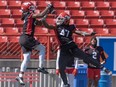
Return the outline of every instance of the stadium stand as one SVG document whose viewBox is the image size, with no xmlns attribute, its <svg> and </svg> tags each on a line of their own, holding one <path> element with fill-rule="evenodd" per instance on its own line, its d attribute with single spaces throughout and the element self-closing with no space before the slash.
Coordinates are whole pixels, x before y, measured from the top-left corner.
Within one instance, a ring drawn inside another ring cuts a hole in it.
<svg viewBox="0 0 116 87">
<path fill-rule="evenodd" d="M 74 1 L 67 1 L 67 9 L 72 10 L 77 10 L 81 9 L 81 3 L 77 1 L 72 2 Z"/>
<path fill-rule="evenodd" d="M 10 18 L 11 16 L 11 10 L 9 9 L 0 9 L 0 18 Z"/>
<path fill-rule="evenodd" d="M 38 0 L 40 1 L 36 0 L 1 0 L 0 3 L 0 36 L 3 37 L 3 35 L 7 35 L 7 40 L 9 43 L 9 36 L 10 38 L 12 37 L 11 35 L 19 36 L 20 35 L 22 31 L 22 27 L 23 23 L 20 19 L 21 15 L 22 14 L 20 9 L 21 7 L 21 3 L 23 3 L 25 1 L 30 1 L 36 5 L 37 7 L 37 8 L 36 12 L 40 12 L 45 8 L 48 3 L 53 3 L 55 7 L 56 13 L 55 17 L 53 13 L 53 15 L 48 15 L 47 22 L 49 22 L 51 24 L 55 24 L 55 19 L 59 13 L 65 10 L 67 12 L 72 16 L 70 22 L 70 24 L 76 24 L 77 28 L 79 28 L 79 30 L 83 30 L 89 32 L 96 31 L 98 36 L 105 35 L 113 35 L 115 36 L 116 14 L 116 4 L 115 0 L 77 0 L 79 1 L 73 0 Z M 46 45 L 50 45 L 50 43 L 48 43 L 42 39 L 43 37 L 40 35 L 45 35 L 47 38 L 52 37 L 54 37 L 54 31 L 52 30 L 48 30 L 43 27 L 36 27 L 36 32 L 35 34 L 38 40 L 39 35 L 40 36 L 43 44 L 44 42 Z M 58 45 L 56 41 L 53 45 L 56 44 Z M 49 50 L 48 46 L 46 49 Z M 78 42 L 76 39 L 75 40 Z M 74 37 L 76 37 L 75 35 Z M 54 52 L 56 52 L 55 50 Z M 17 56 L 19 56 L 18 54 Z"/>
<path fill-rule="evenodd" d="M 21 5 L 21 1 L 12 1 L 8 0 L 7 3 L 8 1 L 8 8 L 11 9 L 20 9 Z"/>
<path fill-rule="evenodd" d="M 8 5 L 7 2 L 8 1 L 3 1 L 1 0 L 0 3 L 0 9 L 6 9 Z"/>
<path fill-rule="evenodd" d="M 100 14 L 98 10 L 90 10 L 85 12 L 86 14 L 86 18 L 90 19 L 93 18 L 91 19 L 96 18 L 100 18 Z"/>
<path fill-rule="evenodd" d="M 1 26 L 4 27 L 11 27 L 15 26 L 15 22 L 14 18 L 1 18 Z"/>
</svg>

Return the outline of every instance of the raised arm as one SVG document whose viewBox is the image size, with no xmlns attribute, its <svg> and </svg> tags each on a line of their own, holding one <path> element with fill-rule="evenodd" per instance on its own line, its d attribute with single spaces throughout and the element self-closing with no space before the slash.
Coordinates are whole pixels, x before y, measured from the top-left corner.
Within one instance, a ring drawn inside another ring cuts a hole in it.
<svg viewBox="0 0 116 87">
<path fill-rule="evenodd" d="M 51 13 L 51 12 L 53 9 L 53 5 L 52 4 L 48 4 L 48 5 L 41 13 L 33 14 L 33 18 L 41 18 L 45 16 L 46 14 Z"/>
<path fill-rule="evenodd" d="M 41 19 L 42 24 L 47 28 L 50 29 L 56 29 L 56 26 L 54 25 L 48 24 L 46 21 L 46 19 L 47 15 L 45 16 Z"/>
<path fill-rule="evenodd" d="M 88 33 L 83 31 L 75 30 L 74 34 L 75 33 L 79 35 L 86 36 L 92 36 L 96 34 L 96 32 Z"/>
</svg>

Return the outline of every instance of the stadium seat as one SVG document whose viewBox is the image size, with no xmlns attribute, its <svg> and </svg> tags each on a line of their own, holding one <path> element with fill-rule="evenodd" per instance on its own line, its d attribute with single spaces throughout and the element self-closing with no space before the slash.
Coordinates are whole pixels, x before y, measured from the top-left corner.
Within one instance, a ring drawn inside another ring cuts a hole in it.
<svg viewBox="0 0 116 87">
<path fill-rule="evenodd" d="M 52 2 L 48 1 L 43 1 L 39 0 L 37 3 L 37 8 L 41 8 L 40 9 L 44 8 L 50 3 Z"/>
<path fill-rule="evenodd" d="M 116 28 L 110 28 L 110 34 L 112 35 L 116 35 Z"/>
<path fill-rule="evenodd" d="M 84 38 L 82 37 L 75 37 L 75 41 L 79 48 L 83 48 L 84 42 Z"/>
<path fill-rule="evenodd" d="M 66 9 L 66 2 L 64 1 L 54 1 L 53 4 L 56 9 Z"/>
<path fill-rule="evenodd" d="M 7 18 L 11 17 L 11 10 L 9 9 L 0 9 L 0 17 L 3 18 Z"/>
<path fill-rule="evenodd" d="M 104 10 L 100 12 L 101 16 L 101 18 L 106 18 L 104 19 L 111 18 L 115 18 L 115 14 L 114 11 L 108 10 Z"/>
<path fill-rule="evenodd" d="M 66 13 L 71 14 L 70 10 L 56 10 L 56 15 L 58 15 L 63 12 L 68 12 Z"/>
<path fill-rule="evenodd" d="M 76 37 L 75 40 L 76 43 L 81 44 L 84 42 L 83 39 L 84 41 L 83 37 Z"/>
<path fill-rule="evenodd" d="M 94 28 L 95 32 L 99 35 L 108 35 L 109 33 L 109 29 L 107 28 Z"/>
<path fill-rule="evenodd" d="M 49 33 L 53 35 L 55 35 L 55 34 L 54 30 L 49 30 Z"/>
<path fill-rule="evenodd" d="M 72 19 L 73 18 L 85 18 L 85 12 L 82 10 L 71 10 Z"/>
<path fill-rule="evenodd" d="M 5 30 L 5 35 L 19 35 L 19 33 L 18 28 L 14 27 L 6 27 Z"/>
<path fill-rule="evenodd" d="M 19 36 L 9 36 L 8 38 L 10 43 L 18 43 L 19 41 Z"/>
<path fill-rule="evenodd" d="M 16 27 L 22 27 L 23 25 L 23 20 L 22 22 L 21 18 L 17 18 L 15 19 Z"/>
<path fill-rule="evenodd" d="M 90 33 L 95 31 L 94 30 L 93 28 L 92 28 L 80 28 L 79 30 Z"/>
<path fill-rule="evenodd" d="M 1 26 L 4 27 L 11 27 L 15 26 L 15 20 L 12 18 L 2 18 L 1 21 Z"/>
<path fill-rule="evenodd" d="M 89 20 L 87 19 L 76 19 L 75 22 L 77 26 L 77 28 L 85 28 L 89 27 Z"/>
<path fill-rule="evenodd" d="M 116 28 L 116 19 L 105 19 L 106 27 L 111 28 L 113 27 Z"/>
<path fill-rule="evenodd" d="M 104 27 L 104 20 L 102 19 L 90 19 L 90 27 L 92 28 L 97 27 L 101 28 L 99 27 Z"/>
<path fill-rule="evenodd" d="M 7 2 L 8 1 L 3 0 L 5 1 L 1 0 L 0 1 L 0 9 L 6 9 L 8 7 Z"/>
<path fill-rule="evenodd" d="M 82 8 L 80 9 L 85 10 L 94 10 L 96 6 L 95 7 L 95 2 L 93 1 L 85 1 L 80 3 L 82 3 Z"/>
<path fill-rule="evenodd" d="M 22 12 L 20 9 L 13 9 L 11 10 L 12 14 L 12 17 L 15 18 L 21 18 Z"/>
<path fill-rule="evenodd" d="M 81 3 L 77 1 L 67 1 L 67 9 L 73 10 L 74 8 L 74 10 L 81 9 Z"/>
<path fill-rule="evenodd" d="M 41 34 L 39 35 L 43 34 L 47 34 L 48 33 L 48 29 L 43 27 L 36 27 L 35 30 L 35 35 L 38 35 Z"/>
<path fill-rule="evenodd" d="M 46 19 L 47 23 L 54 25 L 56 22 L 55 20 L 57 19 L 48 18 Z"/>
<path fill-rule="evenodd" d="M 110 3 L 107 1 L 97 1 L 96 4 L 96 9 L 99 10 L 109 10 L 110 8 Z"/>
<path fill-rule="evenodd" d="M 0 27 L 0 35 L 2 35 L 6 32 L 4 32 L 4 28 L 2 27 Z"/>
<path fill-rule="evenodd" d="M 8 42 L 8 37 L 6 36 L 0 36 L 0 42 Z"/>
<path fill-rule="evenodd" d="M 8 1 L 8 8 L 13 9 L 20 9 L 21 7 L 21 1 Z"/>
<path fill-rule="evenodd" d="M 8 38 L 7 36 L 0 36 L 0 55 L 3 55 L 7 53 L 6 50 L 7 52 L 7 48 L 8 44 L 7 46 Z"/>
<path fill-rule="evenodd" d="M 100 14 L 99 11 L 95 10 L 90 10 L 85 12 L 86 14 L 86 18 L 100 18 Z"/>
<path fill-rule="evenodd" d="M 116 1 L 111 1 L 110 4 L 111 8 L 109 9 L 116 10 Z"/>
</svg>

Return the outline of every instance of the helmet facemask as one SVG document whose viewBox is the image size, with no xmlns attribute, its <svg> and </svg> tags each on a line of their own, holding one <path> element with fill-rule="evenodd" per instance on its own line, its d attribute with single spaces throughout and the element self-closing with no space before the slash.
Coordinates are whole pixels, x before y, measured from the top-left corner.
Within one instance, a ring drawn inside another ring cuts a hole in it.
<svg viewBox="0 0 116 87">
<path fill-rule="evenodd" d="M 56 21 L 56 25 L 68 25 L 70 21 L 70 16 L 66 13 L 62 13 L 57 17 Z"/>
</svg>

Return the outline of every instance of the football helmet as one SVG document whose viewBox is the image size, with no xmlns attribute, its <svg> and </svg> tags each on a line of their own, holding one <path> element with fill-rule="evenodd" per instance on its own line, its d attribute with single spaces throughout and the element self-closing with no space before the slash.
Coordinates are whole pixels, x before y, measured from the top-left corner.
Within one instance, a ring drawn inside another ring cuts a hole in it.
<svg viewBox="0 0 116 87">
<path fill-rule="evenodd" d="M 34 12 L 36 8 L 32 2 L 24 2 L 23 4 L 22 2 L 21 9 L 24 13 L 25 12 Z"/>
<path fill-rule="evenodd" d="M 67 25 L 68 25 L 70 21 L 71 16 L 67 13 L 65 12 L 61 12 L 63 13 L 60 13 L 58 17 L 56 19 L 56 25 L 64 25 L 62 24 Z"/>
</svg>

